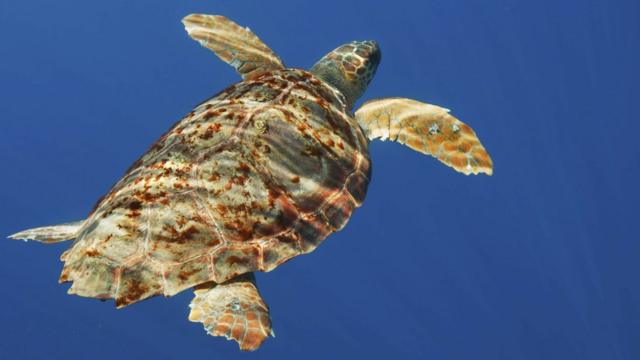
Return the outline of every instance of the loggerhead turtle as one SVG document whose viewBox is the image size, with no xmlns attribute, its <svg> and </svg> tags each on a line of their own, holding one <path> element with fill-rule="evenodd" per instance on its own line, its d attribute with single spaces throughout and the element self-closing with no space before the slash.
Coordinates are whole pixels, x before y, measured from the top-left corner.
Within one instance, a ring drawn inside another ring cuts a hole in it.
<svg viewBox="0 0 640 360">
<path fill-rule="evenodd" d="M 188 320 L 202 323 L 209 334 L 236 340 L 242 350 L 256 350 L 272 332 L 269 311 L 258 291 L 252 272 L 271 270 L 295 256 L 313 251 L 330 233 L 342 229 L 355 208 L 362 205 L 370 179 L 369 140 L 393 140 L 422 152 L 465 174 L 492 173 L 492 161 L 471 128 L 449 114 L 444 108 L 404 98 L 386 98 L 367 102 L 353 114 L 352 107 L 371 81 L 382 56 L 375 41 L 356 41 L 342 45 L 319 60 L 309 71 L 287 67 L 255 34 L 222 16 L 193 14 L 182 19 L 189 35 L 236 69 L 244 79 L 202 103 L 165 133 L 126 173 L 98 203 L 85 220 L 60 225 L 37 228 L 14 234 L 11 238 L 51 243 L 74 239 L 73 245 L 61 256 L 64 265 L 59 282 L 73 282 L 68 293 L 93 298 L 114 299 L 118 309 L 154 295 L 171 296 L 188 288 L 196 288 Z"/>
</svg>

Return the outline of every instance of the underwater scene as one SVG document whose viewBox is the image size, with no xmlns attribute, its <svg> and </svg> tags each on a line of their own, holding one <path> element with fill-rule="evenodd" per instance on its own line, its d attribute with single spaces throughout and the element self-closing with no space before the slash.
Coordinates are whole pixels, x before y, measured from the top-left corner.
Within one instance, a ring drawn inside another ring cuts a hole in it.
<svg viewBox="0 0 640 360">
<path fill-rule="evenodd" d="M 390 1 L 167 1 L 51 2 L 35 0 L 0 3 L 0 161 L 5 165 L 0 178 L 0 278 L 3 288 L 0 304 L 0 358 L 5 359 L 542 359 L 640 359 L 640 245 L 637 227 L 640 174 L 638 134 L 640 3 L 633 1 Z"/>
</svg>

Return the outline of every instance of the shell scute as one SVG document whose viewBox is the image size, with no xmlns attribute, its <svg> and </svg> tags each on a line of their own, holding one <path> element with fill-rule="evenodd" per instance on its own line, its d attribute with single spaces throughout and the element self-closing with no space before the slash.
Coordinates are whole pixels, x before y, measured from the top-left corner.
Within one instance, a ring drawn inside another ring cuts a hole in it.
<svg viewBox="0 0 640 360">
<path fill-rule="evenodd" d="M 347 113 L 344 98 L 333 89 L 303 70 L 290 69 L 269 73 L 237 84 L 198 106 L 157 141 L 97 205 L 73 247 L 64 257 L 65 265 L 60 280 L 75 282 L 71 289 L 84 296 L 115 298 L 120 307 L 157 294 L 172 295 L 189 287 L 210 281 L 221 282 L 247 272 L 271 270 L 296 255 L 314 250 L 328 235 L 344 226 L 354 209 L 362 203 L 369 178 L 368 152 L 366 139 L 354 119 Z"/>
<path fill-rule="evenodd" d="M 317 210 L 326 197 L 343 186 L 347 171 L 335 161 L 326 155 L 326 151 L 315 141 L 310 137 L 304 137 L 305 132 L 299 128 L 303 126 L 286 112 L 273 112 L 269 119 L 269 131 L 253 143 L 253 147 L 256 151 L 253 161 L 266 171 L 270 178 L 289 196 L 300 212 L 309 212 Z M 269 151 L 263 151 L 266 147 Z"/>
<path fill-rule="evenodd" d="M 128 215 L 129 210 L 122 208 L 116 208 L 107 216 L 89 226 L 81 236 L 84 251 L 71 251 L 66 261 L 67 264 L 81 260 L 80 257 L 85 257 L 86 249 L 95 249 L 99 254 L 117 263 L 121 263 L 126 261 L 142 252 L 143 248 L 143 242 L 137 240 L 145 237 L 145 230 L 141 223 L 140 218 L 135 218 L 131 219 Z"/>
<path fill-rule="evenodd" d="M 355 206 L 359 206 L 363 203 L 366 193 L 369 181 L 369 177 L 365 175 L 362 171 L 358 171 L 350 175 L 346 182 L 345 187 L 355 202 Z"/>
<path fill-rule="evenodd" d="M 249 241 L 257 237 L 271 236 L 288 228 L 298 215 L 296 210 L 277 188 L 270 184 L 270 179 L 265 178 L 241 149 L 234 148 L 224 151 L 200 164 L 198 176 L 201 182 L 198 194 L 202 199 L 208 212 L 218 226 L 221 235 L 227 242 L 242 242 Z"/>
<path fill-rule="evenodd" d="M 220 283 L 244 273 L 256 271 L 260 269 L 261 251 L 260 247 L 256 244 L 231 244 L 219 248 L 213 255 L 214 260 L 213 263 L 214 281 Z"/>
<path fill-rule="evenodd" d="M 348 191 L 344 190 L 336 194 L 335 198 L 327 202 L 323 209 L 323 212 L 328 221 L 328 223 L 331 227 L 333 231 L 338 231 L 344 227 L 356 206 L 356 204 L 353 200 Z"/>
<path fill-rule="evenodd" d="M 163 293 L 167 296 L 170 296 L 178 293 L 196 284 L 200 284 L 211 280 L 213 276 L 212 269 L 212 260 L 210 255 L 202 255 L 189 261 L 178 263 L 172 266 L 166 266 L 164 272 L 163 276 L 166 280 L 166 286 Z"/>
<path fill-rule="evenodd" d="M 149 228 L 151 232 L 145 244 L 147 256 L 162 263 L 169 263 L 182 262 L 205 253 L 222 243 L 222 239 L 216 231 L 215 223 L 208 216 L 203 206 L 198 203 L 194 195 L 190 192 L 173 195 L 167 205 L 162 207 L 154 207 L 149 209 Z"/>
<path fill-rule="evenodd" d="M 162 275 L 162 270 L 160 269 L 149 260 L 145 260 L 123 268 L 117 285 L 117 289 L 115 295 L 115 302 L 117 307 L 122 307 L 146 298 L 163 293 L 163 285 L 164 281 Z"/>
<path fill-rule="evenodd" d="M 340 112 L 335 111 L 336 106 L 326 101 L 315 101 L 306 99 L 301 102 L 301 106 L 308 108 L 311 115 L 303 121 L 307 127 L 306 131 L 323 147 L 326 152 L 346 168 L 351 168 L 355 160 L 354 158 L 358 153 L 353 133 L 352 123 L 346 121 L 345 117 L 339 116 Z"/>
<path fill-rule="evenodd" d="M 290 231 L 268 239 L 261 243 L 263 251 L 261 271 L 269 271 L 292 258 L 302 253 L 303 251 L 300 245 L 299 235 L 292 231 Z"/>
<path fill-rule="evenodd" d="M 114 263 L 103 257 L 93 256 L 89 256 L 82 261 L 77 269 L 77 281 L 74 281 L 69 291 L 70 294 L 76 294 L 82 296 L 88 296 L 105 299 L 113 297 L 115 291 L 120 269 Z M 67 281 L 62 276 L 61 282 Z"/>
<path fill-rule="evenodd" d="M 299 245 L 303 252 L 304 253 L 308 253 L 314 250 L 332 231 L 328 221 L 322 212 L 311 214 L 306 216 L 296 225 L 295 230 L 299 235 Z"/>
</svg>

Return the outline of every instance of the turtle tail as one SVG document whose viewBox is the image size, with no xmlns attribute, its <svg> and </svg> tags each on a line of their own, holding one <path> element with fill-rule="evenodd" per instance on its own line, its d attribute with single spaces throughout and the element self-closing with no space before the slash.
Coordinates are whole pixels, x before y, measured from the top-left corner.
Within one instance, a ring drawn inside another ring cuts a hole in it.
<svg viewBox="0 0 640 360">
<path fill-rule="evenodd" d="M 19 240 L 33 240 L 45 243 L 55 243 L 75 239 L 78 235 L 83 224 L 84 224 L 84 220 L 62 224 L 42 227 L 25 230 L 9 236 L 9 238 Z"/>
</svg>

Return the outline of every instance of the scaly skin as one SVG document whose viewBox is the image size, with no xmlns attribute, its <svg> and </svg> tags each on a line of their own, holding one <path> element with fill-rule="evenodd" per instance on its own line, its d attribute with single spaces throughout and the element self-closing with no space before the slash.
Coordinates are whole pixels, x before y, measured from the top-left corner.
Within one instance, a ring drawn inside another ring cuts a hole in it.
<svg viewBox="0 0 640 360">
<path fill-rule="evenodd" d="M 192 14 L 182 20 L 189 35 L 203 46 L 214 52 L 219 58 L 233 66 L 244 79 L 254 78 L 266 72 L 284 69 L 282 62 L 273 51 L 248 29 L 240 26 L 223 16 L 215 15 Z"/>
<path fill-rule="evenodd" d="M 258 291 L 253 274 L 249 273 L 241 275 L 227 282 L 220 284 L 207 283 L 199 286 L 195 293 L 195 297 L 190 305 L 191 310 L 189 316 L 190 321 L 203 323 L 205 329 L 211 336 L 223 336 L 230 340 L 237 341 L 241 350 L 250 351 L 256 350 L 269 335 L 274 336 L 271 326 L 271 321 L 268 308 Z"/>
<path fill-rule="evenodd" d="M 474 131 L 466 124 L 449 114 L 449 110 L 438 106 L 403 98 L 387 98 L 368 101 L 357 110 L 355 115 L 358 122 L 370 140 L 378 139 L 396 141 L 424 154 L 432 155 L 443 163 L 466 175 L 483 173 L 489 175 L 493 174 L 493 164 L 489 155 L 480 142 Z"/>
</svg>

